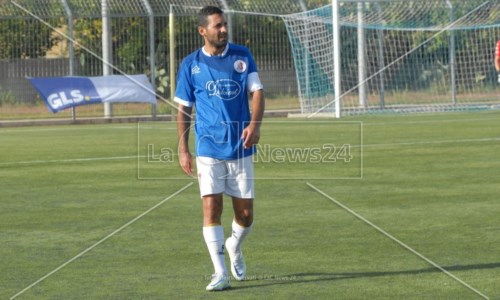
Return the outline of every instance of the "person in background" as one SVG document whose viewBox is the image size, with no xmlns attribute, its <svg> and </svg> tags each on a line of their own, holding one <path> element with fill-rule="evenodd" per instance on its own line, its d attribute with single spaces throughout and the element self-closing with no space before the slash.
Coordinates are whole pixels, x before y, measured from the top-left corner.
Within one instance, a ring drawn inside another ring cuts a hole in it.
<svg viewBox="0 0 500 300">
<path fill-rule="evenodd" d="M 495 67 L 498 74 L 498 83 L 500 83 L 500 39 L 499 39 L 496 45 L 495 56 Z"/>
</svg>

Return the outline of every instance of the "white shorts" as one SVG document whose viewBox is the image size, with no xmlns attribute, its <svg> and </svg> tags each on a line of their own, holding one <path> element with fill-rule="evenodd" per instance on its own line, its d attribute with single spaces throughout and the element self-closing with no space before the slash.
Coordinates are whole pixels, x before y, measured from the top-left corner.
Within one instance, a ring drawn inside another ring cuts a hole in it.
<svg viewBox="0 0 500 300">
<path fill-rule="evenodd" d="M 254 199 L 254 169 L 252 156 L 248 156 L 243 158 L 234 160 L 221 160 L 208 157 L 196 157 L 197 170 L 201 196 L 224 193 L 232 197 L 236 197 L 244 199 Z"/>
</svg>

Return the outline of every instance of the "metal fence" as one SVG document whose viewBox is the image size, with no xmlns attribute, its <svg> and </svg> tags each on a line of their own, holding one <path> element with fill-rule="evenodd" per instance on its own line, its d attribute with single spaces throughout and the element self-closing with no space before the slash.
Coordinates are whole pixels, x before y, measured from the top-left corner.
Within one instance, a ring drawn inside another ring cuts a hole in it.
<svg viewBox="0 0 500 300">
<path fill-rule="evenodd" d="M 230 26 L 230 41 L 248 46 L 255 57 L 268 99 L 278 98 L 297 99 L 296 79 L 289 40 L 280 14 L 294 13 L 319 6 L 329 1 L 283 0 L 207 0 L 16 0 L 5 2 L 0 7 L 0 103 L 0 119 L 9 119 L 75 117 L 100 117 L 104 115 L 103 105 L 92 105 L 77 107 L 73 112 L 67 111 L 51 115 L 25 77 L 58 76 L 97 76 L 106 74 L 106 66 L 103 62 L 105 22 L 110 22 L 110 63 L 115 67 L 110 73 L 147 74 L 157 89 L 158 98 L 170 99 L 170 68 L 178 65 L 183 57 L 203 44 L 196 30 L 196 10 L 205 5 L 216 5 L 229 12 L 227 16 Z M 158 101 L 158 105 L 153 107 L 145 104 L 113 104 L 113 116 L 132 115 L 168 114 L 172 108 L 163 101 Z M 173 35 L 175 43 L 174 61 L 169 57 Z M 171 16 L 175 17 L 175 31 L 170 33 L 169 26 Z"/>
</svg>

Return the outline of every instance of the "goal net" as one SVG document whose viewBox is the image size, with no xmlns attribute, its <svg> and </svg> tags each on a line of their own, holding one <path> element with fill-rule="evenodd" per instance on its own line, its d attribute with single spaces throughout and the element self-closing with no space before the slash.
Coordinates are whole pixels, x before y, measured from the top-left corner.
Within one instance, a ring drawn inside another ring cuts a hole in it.
<svg viewBox="0 0 500 300">
<path fill-rule="evenodd" d="M 305 12 L 283 16 L 292 47 L 301 104 L 302 114 L 335 113 L 335 101 L 340 101 L 342 114 L 371 113 L 391 111 L 404 112 L 491 109 L 500 107 L 500 94 L 494 62 L 495 43 L 500 39 L 500 1 L 470 0 L 422 0 L 418 1 L 398 0 L 362 1 L 344 0 L 339 3 L 338 12 L 340 42 L 336 45 L 340 50 L 340 72 L 335 73 L 332 5 Z M 340 76 L 340 91 L 335 91 L 334 78 Z"/>
</svg>

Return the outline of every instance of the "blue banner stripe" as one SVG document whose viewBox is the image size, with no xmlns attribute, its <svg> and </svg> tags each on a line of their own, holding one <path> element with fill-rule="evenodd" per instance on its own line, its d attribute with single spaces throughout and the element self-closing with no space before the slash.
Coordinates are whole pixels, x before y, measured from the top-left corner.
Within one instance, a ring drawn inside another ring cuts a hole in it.
<svg viewBox="0 0 500 300">
<path fill-rule="evenodd" d="M 49 110 L 54 113 L 73 107 L 83 105 L 107 102 L 113 103 L 120 102 L 131 102 L 156 103 L 156 96 L 152 86 L 144 74 L 126 76 L 116 75 L 96 77 L 71 77 L 27 78 L 43 98 Z"/>
<path fill-rule="evenodd" d="M 90 79 L 85 77 L 53 77 L 51 78 L 28 78 L 43 98 L 46 103 L 49 110 L 55 113 L 71 107 L 88 104 L 103 103 Z"/>
</svg>

